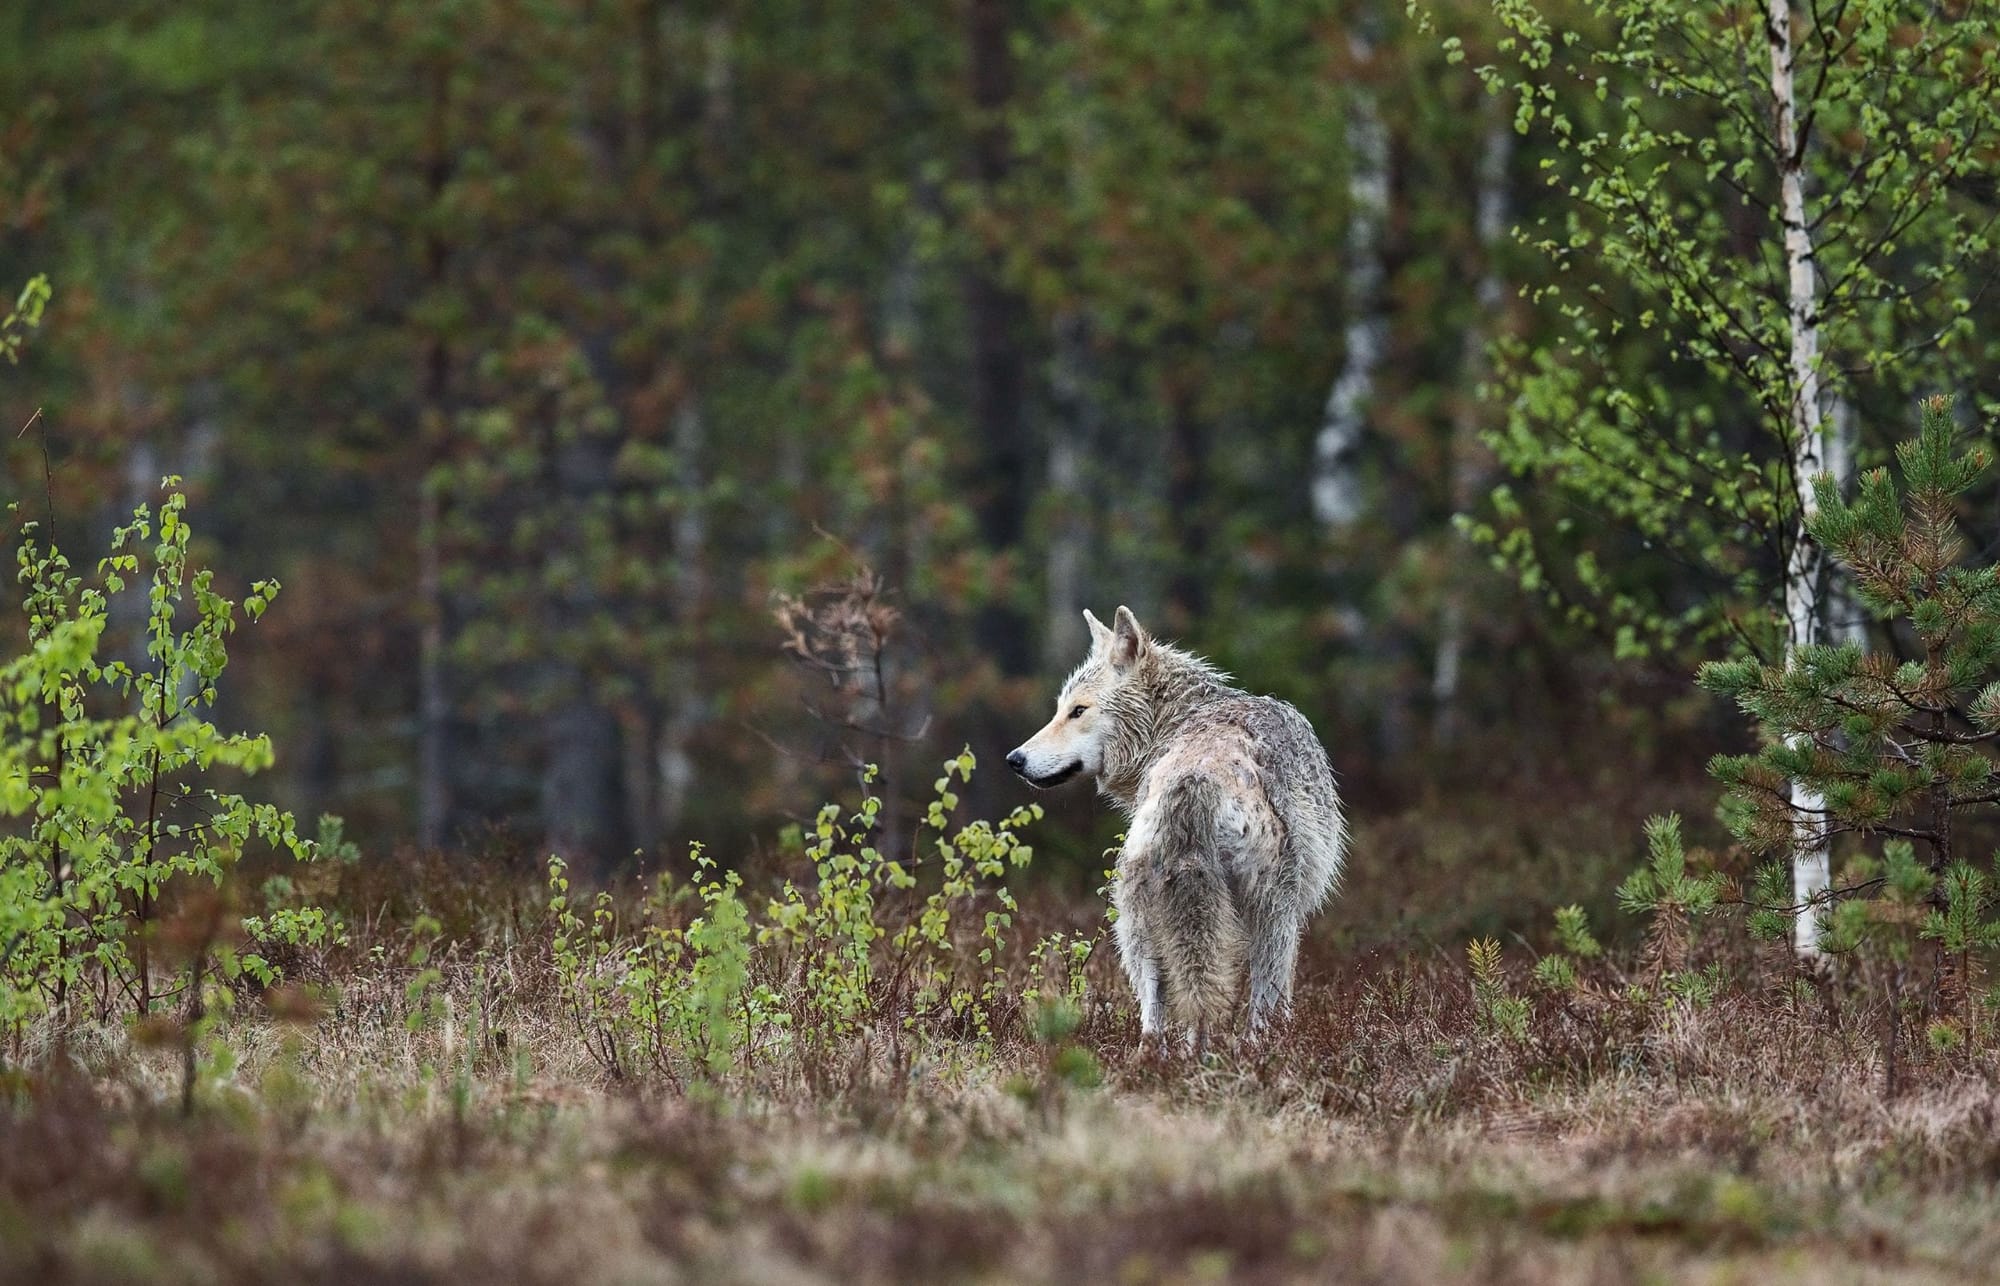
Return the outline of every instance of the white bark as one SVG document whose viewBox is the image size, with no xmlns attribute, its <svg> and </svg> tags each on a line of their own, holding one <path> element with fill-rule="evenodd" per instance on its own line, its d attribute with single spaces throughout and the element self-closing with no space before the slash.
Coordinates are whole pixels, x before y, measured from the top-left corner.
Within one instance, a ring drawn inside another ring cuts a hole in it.
<svg viewBox="0 0 2000 1286">
<path fill-rule="evenodd" d="M 1829 396 L 1830 408 L 1824 420 L 1825 454 L 1824 470 L 1834 478 L 1844 493 L 1850 493 L 1855 474 L 1859 430 L 1852 404 L 1844 397 L 1832 392 Z M 1826 619 L 1829 639 L 1832 643 L 1865 647 L 1867 640 L 1867 617 L 1856 595 L 1852 577 L 1843 571 L 1834 574 L 1827 585 Z"/>
<path fill-rule="evenodd" d="M 1790 0 L 1769 0 L 1767 30 L 1771 61 L 1771 84 L 1780 175 L 1780 208 L 1787 273 L 1790 344 L 1792 471 L 1800 510 L 1786 574 L 1787 661 L 1802 648 L 1825 640 L 1819 552 L 1804 528 L 1815 509 L 1810 481 L 1829 464 L 1820 404 L 1819 347 L 1815 267 L 1804 198 L 1803 153 L 1798 141 Z M 1794 900 L 1804 908 L 1796 921 L 1795 946 L 1802 955 L 1817 955 L 1817 906 L 1810 905 L 1831 886 L 1828 845 L 1818 825 L 1802 820 L 1793 854 Z M 1817 817 L 1824 808 L 1824 798 L 1803 784 L 1793 782 L 1790 801 L 1801 818 Z"/>
<path fill-rule="evenodd" d="M 1358 519 L 1363 507 L 1362 487 L 1355 465 L 1366 427 L 1365 414 L 1384 346 L 1387 324 L 1382 312 L 1381 289 L 1385 274 L 1381 244 L 1389 206 L 1390 183 L 1388 131 L 1371 91 L 1356 86 L 1352 90 L 1346 134 L 1350 154 L 1347 309 L 1343 364 L 1329 392 L 1316 442 L 1311 494 L 1316 517 L 1327 526 L 1342 527 Z M 1373 54 L 1369 40 L 1354 34 L 1351 46 L 1356 64 L 1365 64 Z"/>
<path fill-rule="evenodd" d="M 1500 112 L 1492 111 L 1478 163 L 1476 198 L 1476 229 L 1483 262 L 1476 294 L 1477 310 L 1463 331 L 1462 394 L 1453 428 L 1451 497 L 1454 512 L 1465 513 L 1480 499 L 1490 479 L 1490 457 L 1479 437 L 1481 404 L 1475 392 L 1487 374 L 1487 348 L 1492 336 L 1490 327 L 1504 306 L 1505 290 L 1498 267 L 1497 250 L 1508 229 L 1509 209 L 1507 181 L 1514 136 L 1510 121 Z M 1465 581 L 1455 566 L 1447 572 L 1432 680 L 1434 726 L 1439 739 L 1450 739 L 1457 727 L 1456 709 L 1468 620 Z"/>
</svg>

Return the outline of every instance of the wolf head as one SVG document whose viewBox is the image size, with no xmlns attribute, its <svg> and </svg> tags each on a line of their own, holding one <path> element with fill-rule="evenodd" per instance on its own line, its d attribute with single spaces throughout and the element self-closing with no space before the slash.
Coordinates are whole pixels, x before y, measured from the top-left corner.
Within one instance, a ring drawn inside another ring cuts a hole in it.
<svg viewBox="0 0 2000 1286">
<path fill-rule="evenodd" d="M 1101 779 L 1116 774 L 1149 732 L 1144 717 L 1147 705 L 1141 676 L 1151 663 L 1157 646 L 1127 607 L 1120 606 L 1113 627 L 1107 627 L 1088 611 L 1083 614 L 1092 634 L 1092 655 L 1069 676 L 1057 698 L 1054 717 L 1046 726 L 1006 757 L 1009 767 L 1036 788 L 1052 787 L 1084 773 Z"/>
</svg>

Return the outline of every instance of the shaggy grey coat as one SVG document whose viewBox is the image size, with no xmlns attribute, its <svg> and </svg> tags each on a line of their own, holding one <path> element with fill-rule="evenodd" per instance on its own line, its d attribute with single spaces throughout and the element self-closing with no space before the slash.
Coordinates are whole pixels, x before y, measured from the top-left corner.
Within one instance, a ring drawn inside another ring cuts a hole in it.
<svg viewBox="0 0 2000 1286">
<path fill-rule="evenodd" d="M 1253 1034 L 1289 1011 L 1297 951 L 1305 924 L 1338 880 L 1344 854 L 1345 826 L 1329 760 L 1307 719 L 1288 702 L 1243 693 L 1207 662 L 1149 638 L 1123 607 L 1114 631 L 1089 618 L 1097 643 L 1092 656 L 1065 684 L 1056 723 L 1015 754 L 1047 755 L 1040 747 L 1069 711 L 1090 710 L 1091 742 L 1078 761 L 1096 772 L 1100 791 L 1131 817 L 1114 878 L 1115 932 L 1124 965 L 1138 998 L 1144 1035 L 1159 1036 L 1166 1017 L 1185 1027 L 1194 1043 L 1227 1020 L 1247 970 L 1249 983 L 1248 1023 Z"/>
</svg>

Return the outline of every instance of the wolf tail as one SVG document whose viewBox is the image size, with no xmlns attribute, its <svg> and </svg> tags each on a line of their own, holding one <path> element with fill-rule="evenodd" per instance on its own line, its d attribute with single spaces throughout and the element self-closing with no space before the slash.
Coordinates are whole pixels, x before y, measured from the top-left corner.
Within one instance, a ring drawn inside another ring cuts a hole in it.
<svg viewBox="0 0 2000 1286">
<path fill-rule="evenodd" d="M 1152 947 L 1160 966 L 1167 1010 L 1174 1020 L 1195 1030 L 1222 1025 L 1229 1016 L 1244 969 L 1246 941 L 1218 839 L 1221 790 L 1214 781 L 1193 777 L 1174 783 L 1156 805 L 1159 809 L 1147 847 L 1132 871 L 1134 908 L 1149 927 Z"/>
</svg>

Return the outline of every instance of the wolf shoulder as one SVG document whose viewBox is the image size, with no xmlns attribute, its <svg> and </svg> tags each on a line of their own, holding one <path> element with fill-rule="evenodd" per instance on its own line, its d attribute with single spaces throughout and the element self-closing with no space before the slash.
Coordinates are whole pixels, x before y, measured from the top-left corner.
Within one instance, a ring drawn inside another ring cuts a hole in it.
<svg viewBox="0 0 2000 1286">
<path fill-rule="evenodd" d="M 1326 750 L 1308 718 L 1293 705 L 1279 698 L 1244 693 L 1216 703 L 1187 729 L 1194 739 L 1205 742 L 1227 741 L 1249 755 L 1265 773 L 1286 781 L 1332 785 L 1332 771 Z"/>
<path fill-rule="evenodd" d="M 1236 774 L 1249 770 L 1276 804 L 1278 796 L 1306 795 L 1329 807 L 1337 806 L 1333 776 L 1327 753 L 1308 719 L 1290 703 L 1273 697 L 1236 693 L 1213 701 L 1187 719 L 1156 762 L 1149 787 L 1156 789 L 1167 780 L 1231 770 Z"/>
</svg>

